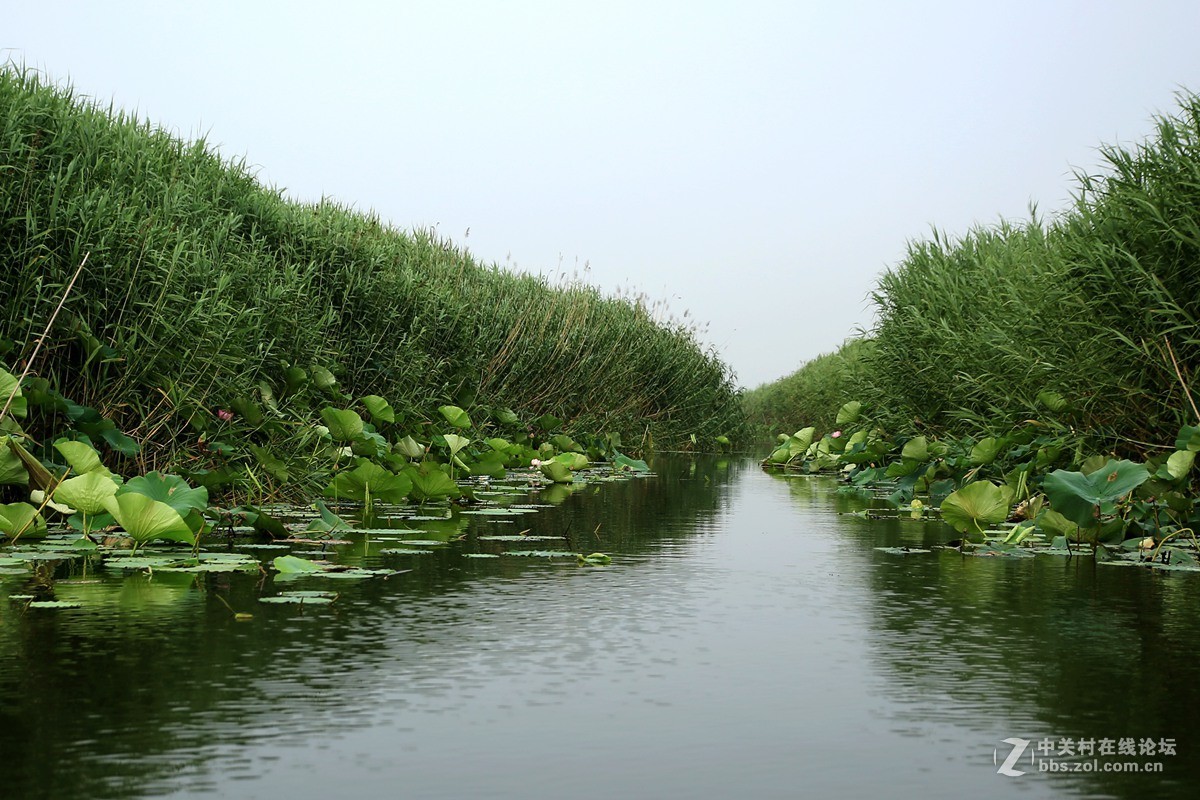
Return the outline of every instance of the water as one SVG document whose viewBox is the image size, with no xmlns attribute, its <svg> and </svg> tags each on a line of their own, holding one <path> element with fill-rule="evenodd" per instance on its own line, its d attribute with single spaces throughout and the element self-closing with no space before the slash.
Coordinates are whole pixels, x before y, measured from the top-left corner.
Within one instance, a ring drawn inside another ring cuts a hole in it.
<svg viewBox="0 0 1200 800">
<path fill-rule="evenodd" d="M 332 606 L 271 606 L 255 598 L 276 592 L 269 579 L 237 574 L 112 577 L 77 574 L 56 584 L 58 595 L 84 600 L 83 609 L 22 611 L 16 603 L 0 604 L 0 798 L 292 798 L 401 796 L 419 798 L 725 798 L 1192 797 L 1200 772 L 1199 581 L 1195 575 L 1154 573 L 1045 556 L 1021 561 L 963 557 L 952 551 L 896 557 L 874 548 L 950 539 L 938 524 L 871 521 L 839 513 L 863 507 L 828 480 L 765 475 L 751 460 L 658 458 L 657 477 L 583 488 L 561 504 L 509 522 L 474 516 L 465 540 L 398 564 L 414 571 L 385 580 L 305 582 L 302 588 L 332 588 L 342 594 Z M 1041 740 L 1174 739 L 1175 755 L 1096 758 L 1097 771 L 1125 761 L 1162 764 L 1162 773 L 1039 773 L 1029 758 Z M 462 553 L 510 548 L 475 537 L 527 527 L 534 533 L 568 533 L 572 550 L 609 552 L 613 566 L 593 569 L 565 559 L 463 557 Z M 1015 778 L 997 774 L 1013 736 L 1031 741 Z M 375 567 L 383 559 L 362 543 L 346 549 Z M 4 595 L 20 590 L 20 578 L 0 577 Z M 254 619 L 237 622 L 218 596 Z"/>
</svg>

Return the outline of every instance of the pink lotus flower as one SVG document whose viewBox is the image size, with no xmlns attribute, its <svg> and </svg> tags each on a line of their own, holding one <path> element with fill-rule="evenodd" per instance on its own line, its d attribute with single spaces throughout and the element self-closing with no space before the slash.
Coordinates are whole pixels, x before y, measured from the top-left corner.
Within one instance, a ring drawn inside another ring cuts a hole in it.
<svg viewBox="0 0 1200 800">
<path fill-rule="evenodd" d="M 233 412 L 229 410 L 223 409 L 219 409 L 217 412 L 217 416 L 223 421 L 228 422 L 232 420 L 234 416 Z"/>
<path fill-rule="evenodd" d="M 838 431 L 835 431 L 830 434 L 831 438 L 835 438 L 833 439 L 839 438 L 842 436 L 842 432 L 840 430 L 836 430 Z"/>
<path fill-rule="evenodd" d="M 531 467 L 538 467 L 540 466 L 542 462 L 538 459 L 535 458 L 531 460 Z"/>
</svg>

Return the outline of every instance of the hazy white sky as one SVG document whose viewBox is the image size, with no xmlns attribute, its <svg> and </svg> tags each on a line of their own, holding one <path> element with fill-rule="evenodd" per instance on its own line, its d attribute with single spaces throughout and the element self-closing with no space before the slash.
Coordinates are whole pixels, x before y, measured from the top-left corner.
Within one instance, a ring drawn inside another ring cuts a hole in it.
<svg viewBox="0 0 1200 800">
<path fill-rule="evenodd" d="M 628 286 L 668 301 L 673 314 L 711 323 L 703 335 L 749 387 L 782 376 L 871 323 L 869 294 L 879 273 L 902 258 L 907 240 L 924 237 L 933 225 L 954 233 L 1004 217 L 1024 217 L 1031 201 L 1050 214 L 1070 201 L 1073 169 L 1095 170 L 1101 143 L 1136 142 L 1152 131 L 1151 114 L 1172 111 L 1178 88 L 1200 89 L 1200 4 L 1194 0 L 976 2 L 653 2 L 452 2 L 66 2 L 10 3 L 0 28 L 0 55 L 71 81 L 78 91 L 136 112 L 190 139 L 204 133 L 227 157 L 244 156 L 263 180 L 304 201 L 326 196 L 377 213 L 400 228 L 430 227 L 470 249 L 480 260 L 550 275 L 574 271 L 608 292 Z"/>
</svg>

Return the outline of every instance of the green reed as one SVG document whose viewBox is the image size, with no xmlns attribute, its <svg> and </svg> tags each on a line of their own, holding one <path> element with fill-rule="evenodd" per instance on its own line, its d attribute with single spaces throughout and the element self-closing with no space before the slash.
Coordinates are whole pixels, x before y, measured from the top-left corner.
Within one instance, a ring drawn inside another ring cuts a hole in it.
<svg viewBox="0 0 1200 800">
<path fill-rule="evenodd" d="M 636 441 L 649 432 L 661 445 L 680 445 L 733 432 L 741 423 L 734 380 L 726 364 L 699 344 L 695 328 L 669 320 L 643 299 L 613 298 L 580 283 L 551 286 L 546 280 L 500 271 L 428 231 L 406 232 L 332 202 L 296 203 L 258 182 L 244 163 L 223 160 L 203 141 L 185 142 L 149 123 L 75 96 L 70 89 L 47 85 L 35 72 L 12 66 L 0 71 L 0 329 L 10 365 L 25 357 L 81 257 L 92 254 L 35 369 L 69 397 L 102 410 L 147 445 L 147 466 L 172 460 L 187 444 L 190 419 L 211 414 L 239 397 L 279 391 L 285 367 L 330 367 L 348 395 L 381 394 L 410 419 L 426 417 L 437 405 L 470 396 L 492 405 L 510 407 L 525 419 L 551 412 L 577 428 L 620 432 Z"/>
<path fill-rule="evenodd" d="M 893 432 L 978 434 L 1001 429 L 1028 418 L 1051 416 L 1076 434 L 1103 447 L 1131 452 L 1172 441 L 1181 424 L 1199 420 L 1183 386 L 1192 387 L 1200 361 L 1200 97 L 1182 93 L 1176 114 L 1156 118 L 1156 136 L 1135 148 L 1103 148 L 1104 167 L 1094 175 L 1079 174 L 1075 202 L 1058 217 L 978 227 L 957 238 L 938 232 L 909 246 L 906 257 L 880 278 L 873 296 L 877 317 L 860 370 L 829 370 L 820 359 L 777 384 L 758 390 L 762 398 L 777 397 L 793 420 L 782 429 L 819 420 L 808 399 L 832 397 L 831 407 L 850 399 L 864 400 L 875 420 Z M 1068 402 L 1065 408 L 1047 409 L 1045 392 L 1055 392 Z"/>
</svg>

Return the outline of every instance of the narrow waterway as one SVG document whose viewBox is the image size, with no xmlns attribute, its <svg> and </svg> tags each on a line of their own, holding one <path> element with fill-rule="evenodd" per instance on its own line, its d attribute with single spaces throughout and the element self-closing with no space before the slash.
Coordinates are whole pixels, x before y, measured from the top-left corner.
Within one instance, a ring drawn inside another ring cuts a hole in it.
<svg viewBox="0 0 1200 800">
<path fill-rule="evenodd" d="M 270 576 L 74 573 L 59 578 L 58 595 L 82 599 L 80 609 L 33 609 L 5 600 L 0 610 L 0 798 L 133 798 L 153 796 L 221 798 L 737 798 L 1188 797 L 1200 783 L 1200 576 L 1114 567 L 1051 556 L 1015 560 L 964 557 L 954 551 L 892 556 L 876 547 L 936 543 L 952 537 L 938 523 L 869 520 L 847 514 L 864 506 L 829 479 L 768 476 L 751 460 L 659 456 L 653 477 L 589 486 L 519 519 L 464 517 L 461 537 L 420 556 L 381 555 L 362 543 L 346 546 L 346 559 L 413 570 L 387 578 L 336 582 L 337 602 L 323 606 L 262 604 L 257 598 L 276 593 Z M 510 556 L 483 535 L 518 532 L 566 536 L 570 550 L 611 554 L 609 567 L 579 566 L 574 559 Z M 18 593 L 22 577 L 3 575 L 0 592 Z"/>
</svg>

